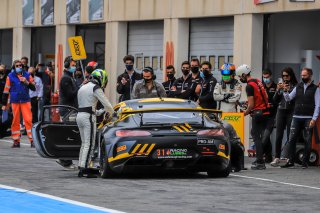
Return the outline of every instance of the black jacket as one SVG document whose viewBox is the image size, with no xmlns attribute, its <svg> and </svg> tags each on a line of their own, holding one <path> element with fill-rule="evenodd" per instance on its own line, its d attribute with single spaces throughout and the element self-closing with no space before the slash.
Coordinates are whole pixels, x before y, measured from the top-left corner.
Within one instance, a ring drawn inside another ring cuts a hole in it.
<svg viewBox="0 0 320 213">
<path fill-rule="evenodd" d="M 197 84 L 197 80 L 192 78 L 192 76 L 190 73 L 185 81 L 183 77 L 177 78 L 173 85 L 174 86 L 176 87 L 176 91 L 170 91 L 168 95 L 168 97 L 181 98 L 181 99 L 194 100 L 194 92 Z M 184 92 L 181 91 L 184 90 Z"/>
<path fill-rule="evenodd" d="M 268 95 L 268 102 L 270 106 L 270 111 L 271 115 L 275 115 L 277 110 L 277 102 L 275 102 L 273 98 L 277 90 L 277 83 L 276 85 L 273 81 L 270 87 L 268 87 L 264 82 L 263 84 L 266 91 Z"/>
<path fill-rule="evenodd" d="M 294 115 L 301 116 L 313 116 L 315 108 L 315 98 L 314 98 L 316 91 L 318 87 L 314 84 L 312 83 L 307 87 L 305 91 L 304 90 L 304 83 L 302 82 L 296 86 L 296 93 L 295 102 Z"/>
<path fill-rule="evenodd" d="M 202 108 L 215 109 L 217 108 L 217 104 L 213 96 L 214 89 L 217 82 L 217 80 L 211 75 L 210 77 L 206 78 L 204 78 L 200 85 L 201 85 L 201 91 L 199 97 L 199 104 Z"/>
<path fill-rule="evenodd" d="M 134 85 L 137 80 L 141 80 L 142 79 L 142 75 L 134 71 L 130 79 L 129 75 L 126 70 L 124 73 L 118 76 L 117 81 L 117 92 L 120 94 L 119 101 L 120 102 L 131 99 L 131 93 Z M 124 86 L 121 82 L 122 78 L 124 78 L 128 81 L 127 82 Z"/>
<path fill-rule="evenodd" d="M 173 79 L 163 82 L 162 85 L 164 86 L 167 96 L 169 94 L 170 90 L 173 85 L 174 81 L 175 83 L 176 78 L 174 77 Z"/>
<path fill-rule="evenodd" d="M 64 71 L 64 73 L 60 81 L 59 100 L 59 104 L 64 105 L 72 106 L 74 107 L 78 107 L 77 98 L 77 93 L 79 88 L 76 85 L 75 79 L 72 77 L 72 73 L 68 72 L 69 71 Z"/>
<path fill-rule="evenodd" d="M 279 90 L 274 94 L 273 99 L 273 101 L 278 105 L 278 109 L 283 110 L 287 110 L 292 111 L 294 108 L 295 104 L 295 100 L 292 100 L 288 102 L 285 99 L 283 95 L 283 90 Z M 297 85 L 290 84 L 290 88 L 288 92 L 290 93 L 295 87 Z"/>
</svg>

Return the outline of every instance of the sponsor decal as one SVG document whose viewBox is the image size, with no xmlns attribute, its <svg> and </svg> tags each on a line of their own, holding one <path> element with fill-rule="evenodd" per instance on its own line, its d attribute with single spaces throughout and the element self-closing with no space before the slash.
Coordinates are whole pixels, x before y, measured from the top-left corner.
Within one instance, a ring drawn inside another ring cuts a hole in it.
<svg viewBox="0 0 320 213">
<path fill-rule="evenodd" d="M 122 145 L 122 146 L 117 147 L 117 152 L 125 151 L 127 149 L 126 145 Z"/>
<path fill-rule="evenodd" d="M 240 116 L 226 116 L 225 115 L 224 120 L 229 121 L 237 121 L 242 117 Z"/>
<path fill-rule="evenodd" d="M 219 144 L 219 149 L 224 150 L 225 150 L 225 145 L 221 144 Z"/>
</svg>

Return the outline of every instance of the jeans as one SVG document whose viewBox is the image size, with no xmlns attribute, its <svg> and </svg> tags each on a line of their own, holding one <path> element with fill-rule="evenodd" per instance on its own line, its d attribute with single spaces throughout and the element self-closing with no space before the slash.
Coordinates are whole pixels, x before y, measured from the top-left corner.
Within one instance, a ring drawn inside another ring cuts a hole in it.
<svg viewBox="0 0 320 213">
<path fill-rule="evenodd" d="M 274 128 L 275 118 L 275 113 L 274 115 L 270 115 L 270 116 L 267 122 L 266 128 L 264 132 L 264 136 L 266 139 L 265 143 L 263 147 L 263 153 L 267 156 L 272 156 L 272 150 L 271 135 Z"/>
<path fill-rule="evenodd" d="M 256 118 L 254 115 L 252 118 L 252 127 L 251 132 L 256 148 L 256 157 L 257 163 L 264 163 L 263 156 L 263 149 L 268 140 L 267 135 L 265 132 L 269 120 L 269 116 L 267 115 L 265 115 L 260 118 Z"/>
<path fill-rule="evenodd" d="M 287 156 L 292 163 L 296 162 L 295 161 L 296 149 L 296 143 L 300 136 L 302 131 L 304 131 L 304 139 L 305 143 L 304 154 L 303 163 L 307 163 L 309 160 L 311 149 L 312 135 L 313 129 L 308 127 L 311 120 L 311 118 L 297 118 L 293 117 L 290 130 L 290 134 L 288 144 L 288 156 Z"/>
<path fill-rule="evenodd" d="M 292 123 L 293 110 L 279 109 L 278 109 L 276 117 L 276 132 L 275 151 L 275 157 L 280 159 L 281 155 L 282 142 L 283 138 L 284 130 L 287 129 L 287 142 L 289 139 L 290 131 L 291 121 Z"/>
</svg>

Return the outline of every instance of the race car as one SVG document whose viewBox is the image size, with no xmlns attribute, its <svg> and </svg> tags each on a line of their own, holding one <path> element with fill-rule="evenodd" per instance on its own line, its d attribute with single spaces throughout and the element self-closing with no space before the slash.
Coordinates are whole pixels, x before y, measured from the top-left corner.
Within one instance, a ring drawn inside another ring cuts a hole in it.
<svg viewBox="0 0 320 213">
<path fill-rule="evenodd" d="M 95 153 L 91 156 L 98 164 L 97 168 L 103 178 L 113 177 L 123 173 L 138 172 L 149 172 L 183 170 L 194 173 L 199 172 L 206 172 L 211 177 L 227 177 L 232 167 L 239 172 L 242 165 L 244 149 L 233 127 L 220 119 L 221 111 L 200 108 L 195 102 L 181 99 L 161 98 L 151 98 L 149 99 L 139 99 L 122 102 L 114 107 L 116 113 L 112 121 L 104 125 L 100 124 L 97 132 Z M 44 107 L 41 121 L 33 126 L 32 132 L 37 152 L 43 157 L 49 158 L 70 159 L 74 160 L 78 159 L 81 142 L 79 131 L 76 122 L 77 108 L 66 106 L 57 105 Z"/>
</svg>

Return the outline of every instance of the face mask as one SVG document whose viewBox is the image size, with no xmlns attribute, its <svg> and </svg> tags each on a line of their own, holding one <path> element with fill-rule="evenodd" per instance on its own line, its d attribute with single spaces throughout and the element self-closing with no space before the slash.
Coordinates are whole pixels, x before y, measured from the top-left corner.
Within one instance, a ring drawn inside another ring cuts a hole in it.
<svg viewBox="0 0 320 213">
<path fill-rule="evenodd" d="M 199 71 L 199 67 L 191 67 L 192 74 L 193 73 L 198 73 Z"/>
<path fill-rule="evenodd" d="M 239 79 L 242 83 L 247 83 L 247 79 L 242 77 Z"/>
<path fill-rule="evenodd" d="M 20 67 L 16 67 L 15 69 L 16 73 L 21 73 L 22 72 L 22 68 Z"/>
<path fill-rule="evenodd" d="M 131 71 L 133 69 L 133 65 L 124 65 L 126 66 L 126 70 Z"/>
<path fill-rule="evenodd" d="M 75 66 L 71 66 L 68 71 L 71 73 L 74 73 L 76 71 L 76 67 Z"/>
<path fill-rule="evenodd" d="M 146 83 L 150 83 L 152 80 L 153 79 L 148 79 L 144 78 L 144 80 Z"/>
<path fill-rule="evenodd" d="M 205 77 L 206 76 L 202 73 L 204 72 L 200 72 L 200 77 L 204 79 Z"/>
<path fill-rule="evenodd" d="M 188 70 L 182 70 L 183 75 L 185 75 L 185 76 L 189 74 L 190 71 Z"/>
<path fill-rule="evenodd" d="M 310 79 L 308 78 L 302 78 L 303 83 L 308 83 Z"/>
<path fill-rule="evenodd" d="M 209 70 L 203 70 L 202 73 L 203 73 L 205 77 L 209 77 L 211 74 Z"/>
<path fill-rule="evenodd" d="M 230 75 L 222 75 L 222 80 L 225 81 L 230 81 L 231 77 Z"/>
<path fill-rule="evenodd" d="M 267 84 L 268 84 L 272 81 L 268 78 L 263 78 L 263 82 Z"/>
<path fill-rule="evenodd" d="M 38 70 L 39 74 L 40 73 L 44 72 L 44 68 L 43 67 L 39 67 Z"/>
<path fill-rule="evenodd" d="M 172 74 L 167 74 L 168 79 L 170 80 L 174 78 L 174 74 L 170 73 Z"/>
</svg>

